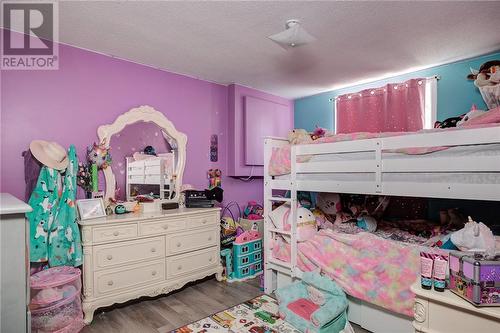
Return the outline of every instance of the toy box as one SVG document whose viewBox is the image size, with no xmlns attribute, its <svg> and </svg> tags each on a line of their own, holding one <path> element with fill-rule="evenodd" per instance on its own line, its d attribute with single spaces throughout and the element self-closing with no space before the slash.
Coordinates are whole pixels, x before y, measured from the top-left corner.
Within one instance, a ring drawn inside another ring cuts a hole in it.
<svg viewBox="0 0 500 333">
<path fill-rule="evenodd" d="M 477 253 L 452 251 L 450 254 L 450 290 L 473 304 L 477 306 L 500 306 L 500 253 L 493 256 L 487 256 L 483 253 Z"/>
</svg>

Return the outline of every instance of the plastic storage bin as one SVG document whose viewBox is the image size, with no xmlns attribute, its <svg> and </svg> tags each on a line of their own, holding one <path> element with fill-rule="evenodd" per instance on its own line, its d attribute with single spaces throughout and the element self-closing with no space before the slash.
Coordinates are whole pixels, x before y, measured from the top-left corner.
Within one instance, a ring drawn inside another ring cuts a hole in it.
<svg viewBox="0 0 500 333">
<path fill-rule="evenodd" d="M 31 296 L 30 308 L 31 312 L 31 322 L 32 332 L 37 332 L 41 333 L 50 332 L 78 332 L 84 327 L 80 296 L 81 294 L 81 274 L 80 270 L 72 267 L 64 266 L 47 269 L 35 274 L 30 278 Z"/>
</svg>

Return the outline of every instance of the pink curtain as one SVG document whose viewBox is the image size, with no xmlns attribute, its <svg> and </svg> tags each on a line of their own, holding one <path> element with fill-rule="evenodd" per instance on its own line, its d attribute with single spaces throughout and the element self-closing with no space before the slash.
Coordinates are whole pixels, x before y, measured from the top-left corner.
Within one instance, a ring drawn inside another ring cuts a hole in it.
<svg viewBox="0 0 500 333">
<path fill-rule="evenodd" d="M 385 132 L 416 131 L 422 129 L 424 124 L 425 92 L 426 78 L 418 78 L 409 80 L 405 82 L 396 84 L 388 84 L 383 87 L 372 89 L 367 89 L 359 92 L 339 96 L 336 101 L 337 115 L 337 133 L 368 132 Z"/>
</svg>

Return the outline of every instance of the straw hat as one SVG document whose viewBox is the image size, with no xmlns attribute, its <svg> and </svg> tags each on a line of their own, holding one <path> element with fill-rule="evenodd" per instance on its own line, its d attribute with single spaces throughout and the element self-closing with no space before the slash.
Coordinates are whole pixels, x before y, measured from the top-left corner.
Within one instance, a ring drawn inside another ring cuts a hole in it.
<svg viewBox="0 0 500 333">
<path fill-rule="evenodd" d="M 55 142 L 51 142 L 40 140 L 35 140 L 30 143 L 30 149 L 34 157 L 40 162 L 46 166 L 58 170 L 62 170 L 67 168 L 68 164 L 68 158 L 66 150 L 61 146 Z"/>
</svg>

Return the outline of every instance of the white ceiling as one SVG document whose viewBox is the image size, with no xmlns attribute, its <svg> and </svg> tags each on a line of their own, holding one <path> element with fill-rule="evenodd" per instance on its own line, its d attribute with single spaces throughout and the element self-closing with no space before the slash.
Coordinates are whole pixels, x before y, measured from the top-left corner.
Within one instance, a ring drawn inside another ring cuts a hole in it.
<svg viewBox="0 0 500 333">
<path fill-rule="evenodd" d="M 223 84 L 237 83 L 289 98 L 305 96 L 353 83 L 478 55 L 500 49 L 500 2 L 316 2 L 300 1 L 278 2 L 161 2 L 157 1 L 115 2 L 102 1 L 90 2 L 68 2 L 60 2 L 60 41 L 69 44 L 175 72 Z M 286 51 L 266 37 L 284 29 L 285 20 L 299 18 L 306 30 L 318 39 L 312 44 Z"/>
</svg>

